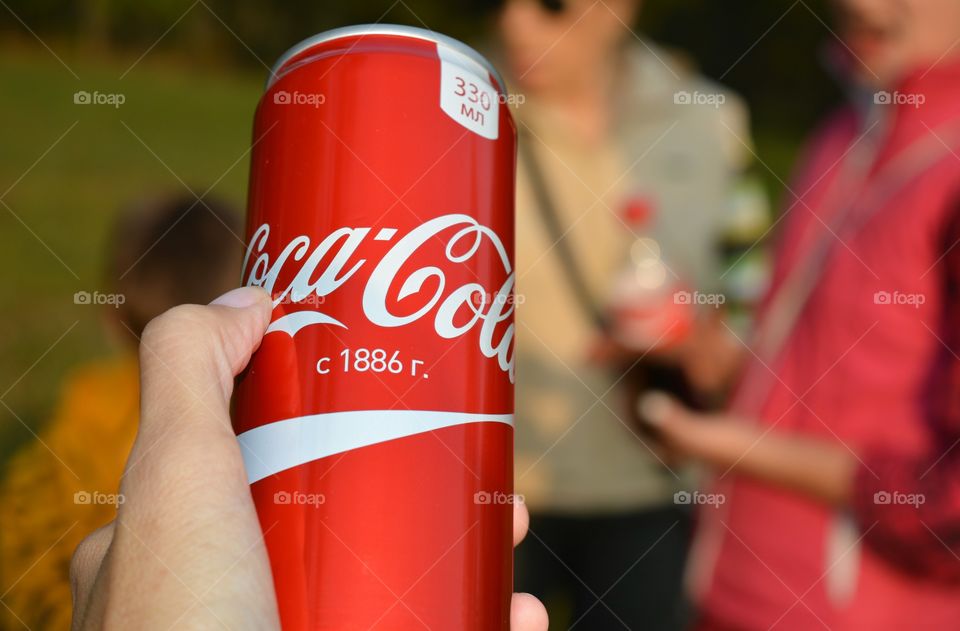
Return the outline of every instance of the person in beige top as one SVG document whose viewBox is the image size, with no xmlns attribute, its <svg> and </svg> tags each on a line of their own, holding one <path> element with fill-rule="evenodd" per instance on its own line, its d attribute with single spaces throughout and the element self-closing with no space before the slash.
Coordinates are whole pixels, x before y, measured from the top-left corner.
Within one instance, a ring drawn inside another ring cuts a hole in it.
<svg viewBox="0 0 960 631">
<path fill-rule="evenodd" d="M 616 282 L 637 249 L 656 250 L 662 284 L 669 289 L 665 312 L 677 307 L 674 290 L 713 292 L 722 291 L 718 244 L 730 222 L 730 199 L 749 155 L 746 109 L 734 95 L 702 78 L 629 29 L 640 6 L 635 0 L 507 0 L 497 13 L 502 62 L 518 104 L 514 111 L 520 138 L 516 225 L 517 307 L 516 487 L 532 512 L 531 539 L 518 551 L 517 589 L 532 592 L 546 602 L 556 627 L 674 629 L 680 625 L 681 578 L 689 527 L 683 491 L 689 490 L 689 475 L 662 460 L 628 414 L 623 364 L 600 360 L 609 330 L 599 322 L 619 290 Z M 682 361 L 682 342 L 659 354 Z M 658 328 L 661 340 L 676 331 L 669 325 Z"/>
</svg>

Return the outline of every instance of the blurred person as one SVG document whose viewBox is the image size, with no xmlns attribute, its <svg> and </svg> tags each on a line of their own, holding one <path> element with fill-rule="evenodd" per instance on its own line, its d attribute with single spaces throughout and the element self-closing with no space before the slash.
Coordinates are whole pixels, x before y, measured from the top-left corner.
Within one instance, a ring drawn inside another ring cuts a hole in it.
<svg viewBox="0 0 960 631">
<path fill-rule="evenodd" d="M 117 493 L 126 459 L 137 432 L 139 391 L 136 347 L 145 326 L 151 319 L 177 304 L 205 302 L 236 285 L 244 245 L 238 236 L 242 230 L 239 214 L 224 201 L 177 194 L 147 198 L 122 209 L 109 240 L 105 276 L 106 291 L 121 298 L 101 308 L 106 324 L 120 349 L 108 358 L 92 360 L 75 367 L 64 382 L 52 417 L 42 428 L 38 437 L 11 458 L 0 492 L 0 568 L 4 617 L 12 628 L 63 629 L 70 628 L 70 586 L 68 571 L 71 554 L 83 537 L 113 519 L 117 508 Z"/>
<path fill-rule="evenodd" d="M 260 343 L 270 321 L 272 302 L 263 289 L 247 287 L 228 292 L 206 306 L 183 304 L 154 319 L 144 331 L 140 345 L 141 419 L 119 489 L 125 500 L 117 509 L 116 519 L 86 538 L 77 549 L 70 567 L 74 599 L 73 630 L 183 628 L 280 629 L 278 612 L 268 555 L 249 487 L 241 452 L 228 415 L 235 376 L 241 372 Z M 527 594 L 513 594 L 509 627 L 514 631 L 547 631 L 547 621 L 542 605 Z M 514 505 L 514 544 L 523 538 L 527 522 L 524 506 Z"/>
<path fill-rule="evenodd" d="M 688 506 L 675 504 L 675 494 L 691 487 L 691 477 L 659 459 L 635 424 L 627 392 L 654 384 L 696 399 L 700 392 L 722 390 L 712 363 L 693 362 L 694 348 L 731 343 L 713 305 L 693 305 L 692 293 L 721 290 L 720 245 L 735 219 L 734 187 L 750 156 L 741 139 L 748 138 L 746 109 L 737 97 L 695 74 L 680 61 L 630 31 L 641 4 L 633 0 L 507 0 L 497 14 L 504 66 L 514 86 L 519 137 L 517 212 L 517 364 L 516 487 L 531 510 L 531 541 L 518 552 L 516 586 L 544 600 L 558 629 L 575 624 L 586 629 L 630 628 L 675 629 L 682 624 L 681 576 L 688 542 Z"/>
<path fill-rule="evenodd" d="M 807 148 L 792 189 L 798 192 L 783 219 L 772 288 L 764 305 L 751 353 L 728 415 L 700 415 L 662 396 L 641 400 L 644 414 L 668 447 L 712 465 L 719 474 L 711 492 L 726 499 L 718 510 L 705 509 L 692 556 L 691 587 L 702 609 L 701 631 L 803 630 L 819 628 L 846 630 L 953 629 L 960 624 L 960 312 L 960 48 L 960 4 L 953 0 L 836 0 L 840 40 L 832 57 L 847 81 L 852 102 L 827 119 Z"/>
</svg>

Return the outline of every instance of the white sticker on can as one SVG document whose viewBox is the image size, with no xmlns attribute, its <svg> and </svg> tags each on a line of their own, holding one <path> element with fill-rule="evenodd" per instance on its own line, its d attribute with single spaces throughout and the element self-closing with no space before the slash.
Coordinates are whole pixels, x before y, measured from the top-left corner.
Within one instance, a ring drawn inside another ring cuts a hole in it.
<svg viewBox="0 0 960 631">
<path fill-rule="evenodd" d="M 456 122 L 473 132 L 487 139 L 497 139 L 499 130 L 499 102 L 498 93 L 486 77 L 486 69 L 468 57 L 454 50 L 438 44 L 437 48 L 441 66 L 440 99 L 441 109 Z"/>
</svg>

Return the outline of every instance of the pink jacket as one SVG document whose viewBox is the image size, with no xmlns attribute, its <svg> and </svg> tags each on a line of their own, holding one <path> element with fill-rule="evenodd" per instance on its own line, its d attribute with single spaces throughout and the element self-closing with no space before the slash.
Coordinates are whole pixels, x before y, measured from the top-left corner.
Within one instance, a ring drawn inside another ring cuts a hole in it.
<svg viewBox="0 0 960 631">
<path fill-rule="evenodd" d="M 935 438 L 928 425 L 932 370 L 943 350 L 947 321 L 944 260 L 946 229 L 960 211 L 960 61 L 943 61 L 910 77 L 891 92 L 878 94 L 867 113 L 846 109 L 829 119 L 808 149 L 787 202 L 771 296 L 783 288 L 794 268 L 808 264 L 818 243 L 829 243 L 822 270 L 786 339 L 771 355 L 752 362 L 741 385 L 740 410 L 781 431 L 840 441 L 859 457 L 878 452 L 917 458 L 932 447 Z M 884 630 L 960 628 L 960 587 L 917 580 L 889 564 L 863 538 L 871 527 L 800 496 L 727 473 L 718 477 L 716 491 L 726 494 L 726 504 L 718 510 L 703 509 L 692 569 L 693 588 L 707 617 L 741 630 Z M 866 156 L 859 176 L 850 163 Z M 769 299 L 765 317 L 770 319 L 775 299 Z M 846 211 L 846 220 L 833 223 Z"/>
</svg>

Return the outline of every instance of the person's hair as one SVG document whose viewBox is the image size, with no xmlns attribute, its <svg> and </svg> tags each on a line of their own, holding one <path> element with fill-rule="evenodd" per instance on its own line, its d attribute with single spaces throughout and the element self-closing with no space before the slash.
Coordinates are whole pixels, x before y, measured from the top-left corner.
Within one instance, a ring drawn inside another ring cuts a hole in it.
<svg viewBox="0 0 960 631">
<path fill-rule="evenodd" d="M 222 200 L 206 197 L 201 200 L 190 194 L 155 196 L 137 201 L 123 208 L 116 222 L 109 242 L 106 269 L 106 282 L 112 292 L 124 296 L 116 314 L 122 324 L 139 338 L 148 321 L 172 307 L 181 304 L 204 304 L 239 283 L 240 266 L 243 249 L 241 219 L 233 206 Z"/>
</svg>

